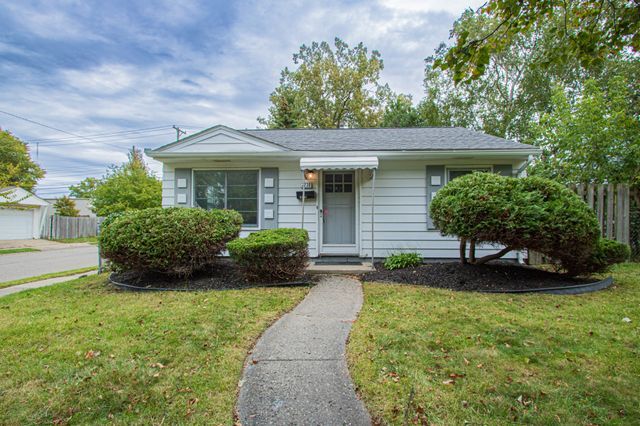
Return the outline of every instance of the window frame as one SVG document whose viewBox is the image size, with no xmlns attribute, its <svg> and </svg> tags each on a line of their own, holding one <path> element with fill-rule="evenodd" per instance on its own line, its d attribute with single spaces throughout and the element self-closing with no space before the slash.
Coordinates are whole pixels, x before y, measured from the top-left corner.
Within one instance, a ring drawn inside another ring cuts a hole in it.
<svg viewBox="0 0 640 426">
<path fill-rule="evenodd" d="M 475 171 L 481 171 L 493 173 L 493 165 L 463 165 L 459 166 L 445 166 L 445 177 L 444 175 L 445 184 L 451 181 L 450 174 L 451 171 L 468 171 L 472 173 Z"/>
<path fill-rule="evenodd" d="M 203 168 L 192 168 L 191 175 L 192 188 L 191 189 L 191 207 L 200 208 L 196 202 L 196 185 L 195 178 L 196 172 L 203 171 L 214 171 L 225 172 L 225 206 L 226 204 L 226 179 L 227 181 L 226 172 L 233 171 L 253 171 L 257 172 L 257 197 L 256 201 L 257 209 L 257 224 L 247 224 L 243 223 L 241 230 L 257 230 L 261 229 L 262 221 L 262 208 L 261 204 L 262 196 L 262 172 L 261 168 L 251 167 L 243 167 L 209 168 L 205 167 Z"/>
</svg>

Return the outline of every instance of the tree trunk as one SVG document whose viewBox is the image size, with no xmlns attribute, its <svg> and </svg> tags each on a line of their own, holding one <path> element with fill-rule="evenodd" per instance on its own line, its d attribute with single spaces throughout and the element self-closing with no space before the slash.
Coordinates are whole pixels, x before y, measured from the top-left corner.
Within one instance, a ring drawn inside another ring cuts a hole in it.
<svg viewBox="0 0 640 426">
<path fill-rule="evenodd" d="M 474 264 L 476 263 L 475 249 L 476 247 L 476 241 L 475 239 L 471 239 L 470 242 L 469 259 L 469 263 Z"/>
<path fill-rule="evenodd" d="M 513 250 L 513 248 L 511 247 L 505 247 L 505 248 L 498 252 L 493 254 L 482 257 L 476 260 L 475 264 L 479 264 L 477 265 L 483 264 L 491 260 L 497 259 L 503 256 L 509 252 Z"/>
<path fill-rule="evenodd" d="M 460 260 L 462 264 L 466 264 L 467 263 L 466 254 L 466 241 L 468 241 L 464 238 L 461 238 L 460 241 Z"/>
</svg>

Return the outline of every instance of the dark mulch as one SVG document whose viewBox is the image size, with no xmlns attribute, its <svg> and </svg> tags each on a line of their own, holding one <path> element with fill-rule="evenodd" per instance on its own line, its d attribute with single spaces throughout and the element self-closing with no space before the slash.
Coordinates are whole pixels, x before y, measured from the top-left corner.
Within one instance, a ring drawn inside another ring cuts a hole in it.
<svg viewBox="0 0 640 426">
<path fill-rule="evenodd" d="M 158 273 L 146 273 L 142 274 L 134 272 L 113 273 L 112 278 L 116 282 L 142 288 L 175 289 L 202 290 L 219 290 L 242 289 L 259 286 L 280 285 L 290 285 L 293 283 L 261 283 L 247 282 L 236 265 L 230 261 L 220 260 L 218 263 L 209 269 L 199 272 L 188 278 L 180 278 Z M 305 275 L 295 282 L 298 283 L 312 283 L 312 277 Z"/>
<path fill-rule="evenodd" d="M 376 264 L 376 271 L 363 274 L 363 280 L 371 282 L 393 282 L 465 291 L 512 290 L 550 288 L 584 284 L 597 281 L 594 279 L 570 278 L 561 274 L 512 263 L 500 262 L 490 263 L 483 265 L 463 265 L 458 262 L 442 262 L 425 264 L 418 267 L 402 269 L 391 271 L 387 270 L 380 264 Z"/>
</svg>

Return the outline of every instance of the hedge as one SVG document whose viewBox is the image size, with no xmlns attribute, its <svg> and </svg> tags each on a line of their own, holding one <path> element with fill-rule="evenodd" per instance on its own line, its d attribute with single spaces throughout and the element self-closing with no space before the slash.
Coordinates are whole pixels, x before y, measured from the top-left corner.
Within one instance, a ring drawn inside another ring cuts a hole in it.
<svg viewBox="0 0 640 426">
<path fill-rule="evenodd" d="M 226 243 L 239 235 L 242 219 L 240 214 L 231 210 L 206 210 L 194 208 L 153 208 L 120 213 L 104 221 L 100 231 L 99 242 L 102 256 L 108 259 L 117 270 L 141 272 L 156 272 L 182 276 L 188 276 L 196 271 L 210 266 L 226 247 Z"/>
<path fill-rule="evenodd" d="M 490 173 L 473 173 L 453 180 L 440 190 L 432 201 L 430 211 L 434 223 L 443 235 L 459 237 L 461 241 L 460 255 L 462 262 L 481 263 L 500 257 L 512 250 L 530 249 L 542 253 L 558 262 L 571 275 L 592 272 L 604 268 L 591 263 L 597 260 L 593 257 L 599 243 L 599 226 L 595 214 L 577 195 L 560 183 L 538 177 L 512 178 Z M 499 252 L 479 259 L 475 259 L 475 246 L 482 243 L 500 244 L 506 247 Z M 599 256 L 600 260 L 614 261 L 615 256 Z M 466 242 L 470 242 L 470 256 L 466 260 Z"/>
<path fill-rule="evenodd" d="M 308 259 L 308 243 L 309 239 L 307 230 L 291 228 L 281 228 L 279 229 L 265 230 L 254 232 L 247 237 L 233 240 L 227 246 L 230 255 L 240 267 L 247 280 L 255 282 L 284 282 L 296 280 L 302 276 L 307 265 Z"/>
</svg>

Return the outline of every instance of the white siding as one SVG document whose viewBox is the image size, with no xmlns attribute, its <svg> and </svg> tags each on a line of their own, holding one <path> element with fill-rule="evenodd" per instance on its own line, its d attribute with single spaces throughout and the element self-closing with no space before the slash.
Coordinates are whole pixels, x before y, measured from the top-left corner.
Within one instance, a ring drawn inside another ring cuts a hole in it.
<svg viewBox="0 0 640 426">
<path fill-rule="evenodd" d="M 458 241 L 454 238 L 443 237 L 437 230 L 427 230 L 427 208 L 426 161 L 417 161 L 381 160 L 377 173 L 375 199 L 375 256 L 382 258 L 399 251 L 415 251 L 427 258 L 458 258 Z M 301 189 L 302 178 L 298 159 L 285 160 L 237 161 L 222 164 L 209 161 L 165 164 L 163 168 L 163 206 L 174 205 L 174 194 L 175 168 L 192 168 L 235 169 L 275 167 L 279 169 L 278 186 L 278 228 L 288 227 L 299 228 L 301 224 L 301 203 L 296 197 L 296 192 Z M 371 180 L 366 177 L 370 172 L 362 171 L 360 180 L 361 184 L 358 204 L 359 210 L 359 218 L 358 230 L 360 256 L 369 257 L 371 252 Z M 309 250 L 312 257 L 318 256 L 320 245 L 318 231 L 319 207 L 317 199 L 305 202 L 305 227 L 309 232 L 310 239 Z M 495 248 L 479 248 L 478 256 L 494 252 Z M 242 230 L 241 236 L 247 236 L 251 230 Z M 318 192 L 322 189 L 314 182 L 314 190 Z M 465 164 L 459 161 L 456 165 Z"/>
</svg>

